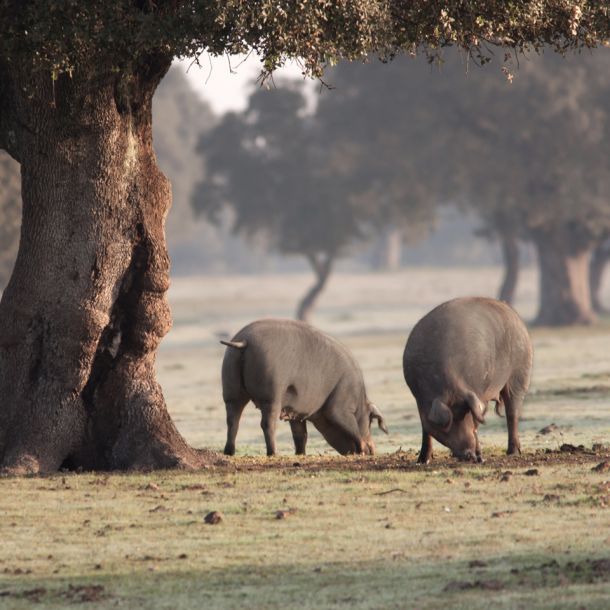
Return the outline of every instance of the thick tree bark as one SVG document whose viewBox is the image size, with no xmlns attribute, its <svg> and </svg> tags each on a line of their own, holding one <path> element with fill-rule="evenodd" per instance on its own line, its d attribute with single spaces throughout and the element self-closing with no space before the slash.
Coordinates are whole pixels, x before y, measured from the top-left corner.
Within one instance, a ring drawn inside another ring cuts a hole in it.
<svg viewBox="0 0 610 610">
<path fill-rule="evenodd" d="M 169 58 L 151 58 L 148 63 L 130 73 L 87 82 L 65 76 L 53 87 L 49 77 L 31 79 L 11 73 L 13 95 L 0 100 L 20 120 L 11 123 L 11 152 L 21 162 L 23 209 L 22 234 L 14 272 L 0 302 L 0 468 L 9 473 L 50 472 L 64 466 L 88 469 L 198 467 L 204 464 L 204 454 L 189 447 L 170 420 L 154 369 L 157 345 L 172 325 L 165 294 L 168 287 L 169 262 L 164 235 L 164 222 L 171 200 L 170 185 L 158 168 L 152 147 L 151 96 L 170 63 Z"/>
<path fill-rule="evenodd" d="M 610 258 L 610 241 L 606 239 L 597 245 L 593 252 L 590 265 L 590 281 L 591 301 L 593 310 L 598 314 L 608 313 L 602 302 L 600 294 L 603 276 Z"/>
<path fill-rule="evenodd" d="M 501 234 L 501 244 L 504 269 L 504 274 L 499 293 L 498 299 L 513 305 L 518 280 L 520 267 L 519 248 L 518 240 L 511 234 Z"/>
<path fill-rule="evenodd" d="M 321 256 L 313 255 L 308 255 L 308 259 L 316 276 L 316 282 L 308 291 L 300 302 L 297 309 L 296 318 L 303 321 L 309 321 L 319 295 L 324 290 L 331 272 L 334 258 L 331 254 Z"/>
<path fill-rule="evenodd" d="M 538 256 L 540 280 L 539 310 L 535 321 L 536 325 L 553 326 L 588 324 L 596 319 L 592 308 L 589 281 L 589 267 L 592 249 L 592 239 L 576 227 L 565 227 L 561 230 L 553 231 L 538 230 L 532 233 Z"/>
</svg>

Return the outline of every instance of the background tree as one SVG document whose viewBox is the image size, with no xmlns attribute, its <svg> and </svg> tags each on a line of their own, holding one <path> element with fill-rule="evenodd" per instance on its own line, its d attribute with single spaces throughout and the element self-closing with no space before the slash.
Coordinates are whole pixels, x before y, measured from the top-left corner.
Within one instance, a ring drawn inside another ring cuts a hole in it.
<svg viewBox="0 0 610 610">
<path fill-rule="evenodd" d="M 19 165 L 4 152 L 0 150 L 0 291 L 6 285 L 13 268 L 18 247 L 21 218 L 21 201 Z"/>
<path fill-rule="evenodd" d="M 421 48 L 433 50 L 453 43 L 478 53 L 482 42 L 520 49 L 551 43 L 560 51 L 607 40 L 610 28 L 606 3 L 571 0 L 527 0 L 517 3 L 483 0 L 464 2 L 381 2 L 374 0 L 298 3 L 281 0 L 211 2 L 207 0 L 145 2 L 139 0 L 103 1 L 94 3 L 4 0 L 0 5 L 0 144 L 22 165 L 23 229 L 15 269 L 0 303 L 0 465 L 9 473 L 49 472 L 63 465 L 98 468 L 196 467 L 207 458 L 187 445 L 170 419 L 154 370 L 156 349 L 172 323 L 166 299 L 169 266 L 163 226 L 171 197 L 168 181 L 158 168 L 152 146 L 151 111 L 153 93 L 175 57 L 256 51 L 269 72 L 289 57 L 299 57 L 307 73 L 319 76 L 328 62 L 339 58 L 360 59 L 373 51 L 385 56 Z"/>
<path fill-rule="evenodd" d="M 593 310 L 596 314 L 605 314 L 609 312 L 601 300 L 600 293 L 604 274 L 610 261 L 610 234 L 607 232 L 602 235 L 594 249 L 591 259 L 589 278 L 591 295 L 591 302 Z"/>
<path fill-rule="evenodd" d="M 334 69 L 328 71 L 326 78 L 332 89 L 323 92 L 316 114 L 325 124 L 324 137 L 335 149 L 349 151 L 351 158 L 356 160 L 351 169 L 350 186 L 360 204 L 370 210 L 369 215 L 377 231 L 384 238 L 386 249 L 382 260 L 385 267 L 390 268 L 400 262 L 400 251 L 402 243 L 413 243 L 425 238 L 435 221 L 437 204 L 442 201 L 443 193 L 441 175 L 438 171 L 436 158 L 439 150 L 443 148 L 445 135 L 433 126 L 434 112 L 441 110 L 429 104 L 430 80 L 435 77 L 426 61 L 422 58 L 416 61 L 410 60 L 389 63 L 351 64 L 343 61 Z"/>
<path fill-rule="evenodd" d="M 359 205 L 350 187 L 354 160 L 340 142 L 328 138 L 325 124 L 318 115 L 304 116 L 306 101 L 302 88 L 295 84 L 270 91 L 258 90 L 251 94 L 246 112 L 228 114 L 215 129 L 201 140 L 200 152 L 204 153 L 209 175 L 194 194 L 193 203 L 196 210 L 218 223 L 223 217 L 222 212 L 226 205 L 232 212 L 234 232 L 254 239 L 262 237 L 271 248 L 285 254 L 305 256 L 317 280 L 300 301 L 296 313 L 297 319 L 308 320 L 319 295 L 326 285 L 337 258 L 345 254 L 353 243 L 365 238 L 374 210 L 365 205 Z"/>
<path fill-rule="evenodd" d="M 452 154 L 454 174 L 466 179 L 461 184 L 461 195 L 478 210 L 487 230 L 502 237 L 509 264 L 516 254 L 515 242 L 519 237 L 531 240 L 536 247 L 540 272 L 540 301 L 536 322 L 545 325 L 588 323 L 594 319 L 589 282 L 589 267 L 593 250 L 610 226 L 610 159 L 605 149 L 610 121 L 607 99 L 610 92 L 610 52 L 604 49 L 593 54 L 560 60 L 552 55 L 529 58 L 523 62 L 518 77 L 507 91 L 506 85 L 488 74 L 471 73 L 472 87 L 456 89 L 454 98 L 455 118 Z M 515 278 L 509 266 L 508 279 Z"/>
</svg>

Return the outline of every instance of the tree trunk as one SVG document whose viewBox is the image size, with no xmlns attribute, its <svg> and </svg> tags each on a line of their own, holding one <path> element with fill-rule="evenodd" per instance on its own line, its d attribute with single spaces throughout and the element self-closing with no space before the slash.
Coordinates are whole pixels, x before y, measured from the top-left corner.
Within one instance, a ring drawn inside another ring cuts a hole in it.
<svg viewBox="0 0 610 610">
<path fill-rule="evenodd" d="M 308 322 L 309 321 L 319 295 L 325 287 L 328 279 L 331 272 L 334 259 L 332 255 L 328 254 L 323 256 L 311 255 L 307 257 L 313 269 L 316 276 L 316 282 L 308 291 L 300 302 L 297 309 L 296 318 L 299 320 Z"/>
<path fill-rule="evenodd" d="M 592 308 L 589 281 L 589 266 L 592 249 L 591 240 L 582 235 L 578 235 L 578 229 L 571 227 L 555 232 L 540 230 L 532 233 L 538 256 L 540 280 L 539 310 L 535 321 L 536 325 L 555 326 L 589 324 L 596 319 Z"/>
<path fill-rule="evenodd" d="M 169 263 L 164 234 L 164 221 L 171 202 L 170 184 L 157 167 L 152 145 L 151 96 L 170 63 L 170 58 L 154 58 L 128 75 L 113 76 L 93 82 L 65 77 L 53 84 L 48 75 L 34 79 L 10 73 L 12 80 L 0 93 L 0 109 L 13 118 L 10 151 L 21 163 L 23 208 L 22 234 L 14 272 L 0 302 L 0 468 L 9 473 L 53 472 L 62 466 L 87 469 L 147 469 L 161 467 L 198 467 L 204 464 L 204 454 L 189 447 L 174 426 L 155 378 L 155 356 L 158 345 L 172 324 L 165 296 L 169 281 Z"/>
<path fill-rule="evenodd" d="M 610 241 L 604 240 L 594 249 L 590 266 L 590 284 L 592 308 L 597 314 L 602 314 L 607 312 L 606 308 L 602 305 L 600 294 L 603 276 L 607 265 L 610 260 Z"/>
<path fill-rule="evenodd" d="M 401 266 L 402 248 L 402 234 L 400 230 L 395 228 L 391 228 L 385 231 L 384 237 L 382 265 L 385 270 L 391 271 L 395 271 L 399 270 Z"/>
<path fill-rule="evenodd" d="M 513 305 L 516 290 L 520 267 L 519 250 L 519 245 L 517 240 L 513 234 L 501 234 L 501 244 L 504 267 L 504 277 L 500 289 L 498 299 Z"/>
</svg>

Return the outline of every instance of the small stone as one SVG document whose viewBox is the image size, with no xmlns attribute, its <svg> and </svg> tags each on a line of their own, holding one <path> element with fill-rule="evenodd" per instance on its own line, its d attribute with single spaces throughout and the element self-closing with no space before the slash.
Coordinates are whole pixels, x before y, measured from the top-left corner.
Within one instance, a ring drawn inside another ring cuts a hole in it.
<svg viewBox="0 0 610 610">
<path fill-rule="evenodd" d="M 221 523 L 223 520 L 223 516 L 220 512 L 216 511 L 212 511 L 207 514 L 204 519 L 204 523 L 214 525 Z"/>
<path fill-rule="evenodd" d="M 538 476 L 539 474 L 539 470 L 535 468 L 525 471 L 524 475 L 525 474 L 527 476 Z"/>
<path fill-rule="evenodd" d="M 559 427 L 554 423 L 551 423 L 538 431 L 538 434 L 542 435 L 546 435 L 550 434 L 555 431 L 557 431 Z"/>
<path fill-rule="evenodd" d="M 605 472 L 610 471 L 610 461 L 603 461 L 597 465 L 592 468 L 592 471 L 597 472 L 601 472 L 601 473 Z"/>
</svg>

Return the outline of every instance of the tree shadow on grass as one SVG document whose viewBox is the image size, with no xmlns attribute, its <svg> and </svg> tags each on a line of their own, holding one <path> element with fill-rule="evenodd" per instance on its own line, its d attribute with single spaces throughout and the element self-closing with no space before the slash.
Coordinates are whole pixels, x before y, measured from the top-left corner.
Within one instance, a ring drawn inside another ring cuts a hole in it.
<svg viewBox="0 0 610 610">
<path fill-rule="evenodd" d="M 286 609 L 354 608 L 358 610 L 419 608 L 424 609 L 514 607 L 559 608 L 605 608 L 610 590 L 610 553 L 605 556 L 572 555 L 559 558 L 552 554 L 512 555 L 484 557 L 458 561 L 440 558 L 436 561 L 417 562 L 397 553 L 392 557 L 375 562 L 348 561 L 337 563 L 297 563 L 274 566 L 239 565 L 222 568 L 206 567 L 177 570 L 175 563 L 153 572 L 144 564 L 139 571 L 68 579 L 60 577 L 39 580 L 13 577 L 0 579 L 0 607 L 18 610 L 35 607 L 102 609 L 120 607 L 135 609 L 153 608 L 162 610 L 221 609 Z"/>
</svg>

